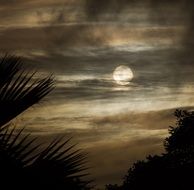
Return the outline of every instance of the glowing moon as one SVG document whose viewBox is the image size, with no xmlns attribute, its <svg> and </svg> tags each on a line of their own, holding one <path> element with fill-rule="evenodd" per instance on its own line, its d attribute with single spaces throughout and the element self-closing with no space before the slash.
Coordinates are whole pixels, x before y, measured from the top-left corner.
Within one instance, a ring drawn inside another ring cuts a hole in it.
<svg viewBox="0 0 194 190">
<path fill-rule="evenodd" d="M 128 67 L 124 65 L 120 65 L 122 66 L 118 66 L 114 71 L 113 74 L 113 78 L 116 82 L 117 84 L 121 85 L 125 85 L 129 84 L 132 79 L 133 79 L 134 75 L 131 69 Z"/>
</svg>

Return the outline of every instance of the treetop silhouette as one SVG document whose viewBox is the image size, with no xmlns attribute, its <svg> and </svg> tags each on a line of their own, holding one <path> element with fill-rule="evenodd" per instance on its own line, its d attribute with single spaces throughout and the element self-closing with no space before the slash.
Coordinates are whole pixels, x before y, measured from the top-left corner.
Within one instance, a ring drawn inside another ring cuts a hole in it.
<svg viewBox="0 0 194 190">
<path fill-rule="evenodd" d="M 171 127 L 169 128 L 169 132 L 170 136 L 164 140 L 164 146 L 167 152 L 185 151 L 188 149 L 193 148 L 194 144 L 194 112 L 192 111 L 189 112 L 185 110 L 176 110 L 174 114 L 176 116 L 177 120 L 176 125 L 175 127 Z"/>
<path fill-rule="evenodd" d="M 111 190 L 115 189 L 122 190 L 140 190 L 144 189 L 155 190 L 162 190 L 166 189 L 179 190 L 188 190 L 193 189 L 194 185 L 193 181 L 194 181 L 194 111 L 176 110 L 174 114 L 177 118 L 176 127 L 169 127 L 169 134 L 171 135 L 164 140 L 164 145 L 166 152 L 160 155 L 149 156 L 144 160 L 135 162 L 123 179 L 123 183 L 121 186 L 115 185 L 110 185 L 106 186 L 106 190 Z"/>
</svg>

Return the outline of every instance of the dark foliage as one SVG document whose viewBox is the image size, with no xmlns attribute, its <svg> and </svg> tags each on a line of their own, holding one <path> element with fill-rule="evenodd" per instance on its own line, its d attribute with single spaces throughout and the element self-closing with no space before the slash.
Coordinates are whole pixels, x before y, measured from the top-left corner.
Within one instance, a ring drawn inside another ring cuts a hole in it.
<svg viewBox="0 0 194 190">
<path fill-rule="evenodd" d="M 192 151 L 194 144 L 194 113 L 193 111 L 189 112 L 184 110 L 176 110 L 175 113 L 176 118 L 177 116 L 177 120 L 176 127 L 170 127 L 169 131 L 170 135 L 165 141 L 164 144 L 165 148 L 167 152 L 184 151 L 191 151 L 187 149 L 191 149 Z"/>
<path fill-rule="evenodd" d="M 18 131 L 18 129 L 7 123 L 12 119 L 39 101 L 53 89 L 53 81 L 51 77 L 47 77 L 40 80 L 33 80 L 33 74 L 29 74 L 23 71 L 22 70 L 21 60 L 15 57 L 5 56 L 0 60 L 0 182 L 2 189 L 49 189 L 58 190 L 62 189 L 73 190 L 88 190 L 90 189 L 89 185 L 90 181 L 84 180 L 81 178 L 87 175 L 85 164 L 86 160 L 86 154 L 81 151 L 83 150 L 76 150 L 74 145 L 69 144 L 70 139 L 58 138 L 56 139 L 44 148 L 37 143 L 36 138 L 32 139 L 28 133 L 26 136 L 22 129 Z"/>
<path fill-rule="evenodd" d="M 166 151 L 167 152 L 159 156 L 148 156 L 146 160 L 135 162 L 129 170 L 127 174 L 124 178 L 123 184 L 119 187 L 114 189 L 121 190 L 140 190 L 144 189 L 155 190 L 164 190 L 168 189 L 179 190 L 187 190 L 194 189 L 194 148 L 193 150 L 194 142 L 194 112 L 183 111 L 181 110 L 176 110 L 175 115 L 177 118 L 177 122 L 176 127 L 170 127 L 169 131 L 170 135 L 169 137 L 165 139 L 164 144 Z M 107 188 L 107 190 L 111 190 L 111 188 Z"/>
<path fill-rule="evenodd" d="M 27 189 L 31 188 L 36 189 L 42 188 L 43 189 L 64 189 L 66 188 L 71 190 L 88 189 L 87 185 L 89 184 L 89 181 L 84 181 L 79 178 L 83 176 L 88 174 L 86 173 L 82 174 L 86 168 L 84 167 L 86 155 L 80 150 L 73 150 L 75 145 L 68 145 L 70 139 L 65 140 L 63 139 L 57 139 L 50 143 L 46 148 L 42 149 L 39 145 L 35 145 L 36 139 L 29 138 L 29 135 L 22 135 L 23 129 L 16 133 L 16 129 L 10 126 L 6 126 L 0 130 L 0 170 L 1 168 L 0 177 L 1 185 L 2 185 L 9 189 L 16 187 L 20 189 Z"/>
<path fill-rule="evenodd" d="M 128 171 L 128 173 L 125 177 L 123 186 L 121 188 L 125 190 L 130 189 L 134 190 L 147 189 L 153 190 L 156 189 L 160 190 L 165 189 L 178 189 L 182 190 L 187 189 L 191 189 L 189 188 L 194 186 L 193 185 L 194 175 L 193 177 L 194 169 L 194 165 L 193 161 L 189 163 L 188 162 L 183 160 L 184 157 L 177 155 L 165 154 L 161 156 L 158 156 L 148 157 L 146 161 L 140 161 L 134 164 L 132 168 Z"/>
<path fill-rule="evenodd" d="M 122 188 L 117 185 L 118 184 L 111 185 L 113 184 L 109 184 L 105 186 L 105 190 L 120 190 Z"/>
</svg>

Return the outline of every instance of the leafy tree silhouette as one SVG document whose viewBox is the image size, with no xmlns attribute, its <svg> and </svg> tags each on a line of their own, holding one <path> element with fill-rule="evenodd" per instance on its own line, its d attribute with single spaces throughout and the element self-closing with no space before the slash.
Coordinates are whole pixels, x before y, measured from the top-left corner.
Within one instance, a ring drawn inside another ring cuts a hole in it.
<svg viewBox="0 0 194 190">
<path fill-rule="evenodd" d="M 71 139 L 57 138 L 50 143 L 46 148 L 41 148 L 40 144 L 37 145 L 37 139 L 35 138 L 31 139 L 30 134 L 25 134 L 23 129 L 19 130 L 14 126 L 10 124 L 10 121 L 18 115 L 33 105 L 37 103 L 53 89 L 53 79 L 51 76 L 38 80 L 34 80 L 33 77 L 35 73 L 30 74 L 24 70 L 20 59 L 14 56 L 7 56 L 2 57 L 0 61 L 0 185 L 2 189 L 54 189 L 58 190 L 62 189 L 73 190 L 86 190 L 90 189 L 89 185 L 90 181 L 85 180 L 81 177 L 88 175 L 85 171 L 86 154 L 81 151 L 83 150 L 75 149 L 75 145 L 70 145 L 68 144 Z"/>
<path fill-rule="evenodd" d="M 183 152 L 188 151 L 192 151 L 194 144 L 194 113 L 193 111 L 189 112 L 184 110 L 176 110 L 174 115 L 178 118 L 177 119 L 176 127 L 170 127 L 169 131 L 170 135 L 169 137 L 165 139 L 164 144 L 166 151 L 170 153 L 170 152 L 183 151 Z"/>
<path fill-rule="evenodd" d="M 169 132 L 170 136 L 164 140 L 164 145 L 166 152 L 161 155 L 149 156 L 145 160 L 134 163 L 132 167 L 128 171 L 127 175 L 125 175 L 123 183 L 120 187 L 114 189 L 131 190 L 138 190 L 145 189 L 154 190 L 174 189 L 182 190 L 189 189 L 194 189 L 194 148 L 193 150 L 194 142 L 194 112 L 190 112 L 183 110 L 176 110 L 175 115 L 177 119 L 176 126 L 174 127 L 170 127 Z M 111 190 L 111 188 L 107 188 L 107 190 Z"/>
</svg>

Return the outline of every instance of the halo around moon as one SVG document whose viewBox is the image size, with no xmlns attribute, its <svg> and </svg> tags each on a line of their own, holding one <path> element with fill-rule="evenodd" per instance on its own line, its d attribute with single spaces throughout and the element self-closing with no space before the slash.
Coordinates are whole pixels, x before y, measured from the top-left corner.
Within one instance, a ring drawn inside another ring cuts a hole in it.
<svg viewBox="0 0 194 190">
<path fill-rule="evenodd" d="M 122 85 L 128 85 L 132 79 L 133 79 L 134 75 L 132 71 L 129 67 L 124 65 L 121 65 L 117 67 L 116 68 L 113 73 L 113 78 L 117 84 Z"/>
</svg>

